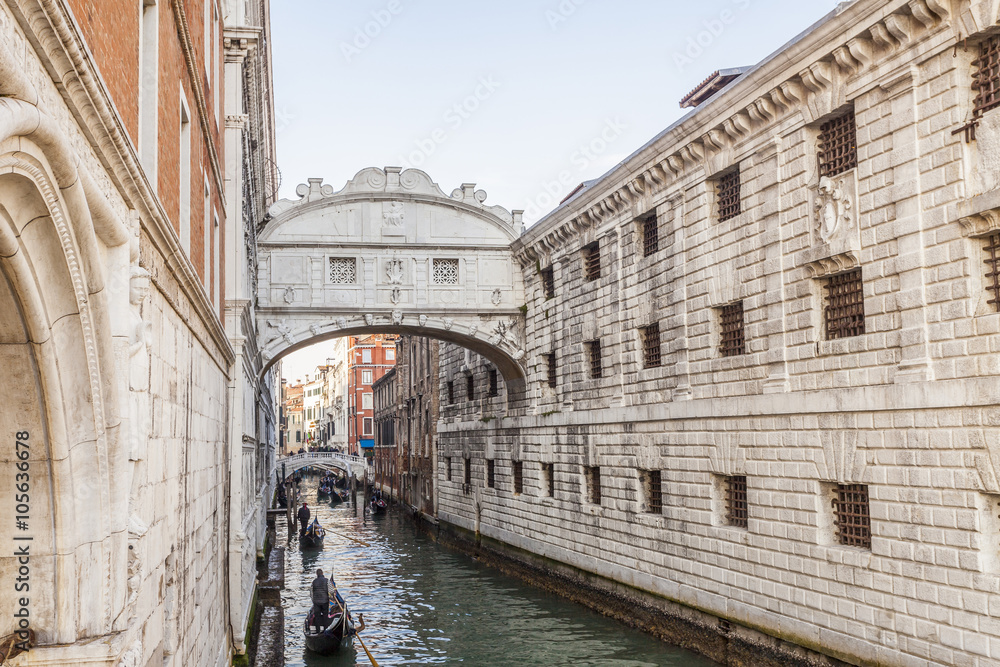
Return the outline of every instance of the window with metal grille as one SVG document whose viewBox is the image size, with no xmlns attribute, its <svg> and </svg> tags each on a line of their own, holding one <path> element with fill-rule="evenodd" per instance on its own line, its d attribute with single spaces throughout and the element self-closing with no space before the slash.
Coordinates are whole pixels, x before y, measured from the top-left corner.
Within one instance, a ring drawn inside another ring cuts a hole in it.
<svg viewBox="0 0 1000 667">
<path fill-rule="evenodd" d="M 513 490 L 514 494 L 519 494 L 523 493 L 523 462 L 519 461 L 514 461 L 512 466 L 513 478 Z"/>
<path fill-rule="evenodd" d="M 452 482 L 452 457 L 447 457 L 446 462 L 446 475 L 447 481 Z"/>
<path fill-rule="evenodd" d="M 643 256 L 647 257 L 658 251 L 659 247 L 658 222 L 655 212 L 652 212 L 641 219 L 641 226 L 643 242 Z"/>
<path fill-rule="evenodd" d="M 585 469 L 586 484 L 589 498 L 591 503 L 596 505 L 600 505 L 602 500 L 601 489 L 601 480 L 600 467 L 596 466 L 587 466 Z"/>
<path fill-rule="evenodd" d="M 549 497 L 554 497 L 555 493 L 554 463 L 543 463 L 543 471 L 547 484 L 546 484 Z"/>
<path fill-rule="evenodd" d="M 839 542 L 844 545 L 871 548 L 871 535 L 868 486 L 860 484 L 840 485 L 836 486 L 836 494 L 833 500 L 834 516 Z"/>
<path fill-rule="evenodd" d="M 489 391 L 488 393 L 489 397 L 494 397 L 498 396 L 498 372 L 494 369 L 489 369 Z"/>
<path fill-rule="evenodd" d="M 973 89 L 976 93 L 973 104 L 973 116 L 977 117 L 994 108 L 1000 106 L 1000 36 L 993 36 L 981 43 L 979 57 L 973 61 L 974 72 L 973 77 Z"/>
<path fill-rule="evenodd" d="M 592 281 L 600 279 L 601 275 L 601 266 L 600 247 L 597 241 L 588 245 L 583 248 L 583 260 L 585 277 L 587 281 Z"/>
<path fill-rule="evenodd" d="M 465 457 L 464 462 L 464 485 L 471 485 L 471 459 Z"/>
<path fill-rule="evenodd" d="M 739 356 L 746 353 L 745 344 L 744 313 L 743 302 L 739 301 L 720 308 L 721 329 L 720 352 L 723 357 Z"/>
<path fill-rule="evenodd" d="M 330 281 L 333 284 L 356 284 L 356 258 L 343 258 L 329 257 Z"/>
<path fill-rule="evenodd" d="M 556 388 L 557 384 L 557 377 L 556 354 L 555 352 L 545 354 L 545 356 L 547 367 L 547 383 L 550 388 Z"/>
<path fill-rule="evenodd" d="M 487 463 L 487 486 L 490 488 L 495 488 L 495 461 L 489 458 L 486 463 Z"/>
<path fill-rule="evenodd" d="M 551 267 L 541 270 L 541 280 L 544 297 L 548 299 L 554 298 L 555 294 L 554 281 L 554 269 Z"/>
<path fill-rule="evenodd" d="M 741 212 L 741 198 L 740 193 L 741 187 L 739 166 L 735 169 L 719 177 L 717 183 L 718 220 L 724 221 L 738 216 Z"/>
<path fill-rule="evenodd" d="M 467 400 L 474 400 L 474 378 L 472 374 L 468 374 L 466 378 L 466 388 Z"/>
<path fill-rule="evenodd" d="M 601 344 L 599 340 L 594 341 L 590 341 L 585 344 L 589 360 L 590 374 L 591 378 L 602 378 L 602 365 Z"/>
<path fill-rule="evenodd" d="M 827 290 L 825 312 L 826 338 L 831 340 L 861 335 L 865 333 L 865 323 L 862 272 L 860 268 L 848 272 L 832 276 L 826 279 L 825 289 Z"/>
<path fill-rule="evenodd" d="M 643 472 L 643 480 L 647 502 L 646 512 L 654 514 L 662 514 L 662 482 L 661 471 L 657 470 Z"/>
<path fill-rule="evenodd" d="M 453 404 L 455 401 L 454 388 L 454 381 L 449 381 L 447 384 L 447 390 L 448 400 L 449 404 Z"/>
<path fill-rule="evenodd" d="M 748 528 L 747 476 L 726 476 L 725 481 L 726 503 L 726 518 L 729 525 L 745 528 Z"/>
<path fill-rule="evenodd" d="M 819 151 L 818 155 L 820 175 L 832 177 L 850 170 L 857 166 L 857 148 L 855 112 L 851 110 L 821 125 L 819 140 Z"/>
<path fill-rule="evenodd" d="M 459 259 L 433 259 L 432 266 L 432 280 L 434 284 L 457 284 L 459 281 Z"/>
<path fill-rule="evenodd" d="M 986 280 L 987 295 L 991 297 L 988 302 L 996 312 L 1000 312 L 1000 234 L 993 234 L 985 237 L 984 250 L 988 258 L 983 262 L 987 265 Z"/>
<path fill-rule="evenodd" d="M 660 331 L 658 322 L 641 329 L 642 337 L 644 360 L 644 364 L 645 368 L 652 368 L 661 366 L 661 352 Z"/>
</svg>

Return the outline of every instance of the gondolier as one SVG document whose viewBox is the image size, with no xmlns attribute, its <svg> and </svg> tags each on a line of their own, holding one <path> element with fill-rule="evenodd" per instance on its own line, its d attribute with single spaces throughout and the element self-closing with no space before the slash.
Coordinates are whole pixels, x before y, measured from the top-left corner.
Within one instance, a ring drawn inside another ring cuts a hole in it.
<svg viewBox="0 0 1000 667">
<path fill-rule="evenodd" d="M 324 575 L 322 569 L 317 569 L 315 578 L 312 583 L 311 596 L 313 604 L 313 624 L 318 627 L 324 628 L 329 624 L 328 615 L 330 600 L 330 582 Z"/>
<path fill-rule="evenodd" d="M 304 502 L 298 511 L 297 516 L 300 526 L 300 533 L 304 534 L 309 524 L 311 513 L 305 502 Z"/>
</svg>

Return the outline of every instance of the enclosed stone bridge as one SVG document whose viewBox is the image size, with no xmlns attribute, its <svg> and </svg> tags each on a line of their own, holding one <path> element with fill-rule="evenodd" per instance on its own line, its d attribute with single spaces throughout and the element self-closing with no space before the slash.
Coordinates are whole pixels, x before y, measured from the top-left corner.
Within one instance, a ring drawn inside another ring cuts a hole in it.
<svg viewBox="0 0 1000 667">
<path fill-rule="evenodd" d="M 308 467 L 322 468 L 328 470 L 337 470 L 358 479 L 364 479 L 368 471 L 368 467 L 364 458 L 360 456 L 330 452 L 310 452 L 278 458 L 276 464 L 275 473 L 279 478 L 283 475 L 288 476 L 299 470 Z"/>
<path fill-rule="evenodd" d="M 485 205 L 486 193 L 466 183 L 448 195 L 421 170 L 365 168 L 339 191 L 315 178 L 297 188 L 298 200 L 281 200 L 271 208 L 269 221 L 258 237 L 258 332 L 264 371 L 290 352 L 328 338 L 382 333 L 411 334 L 452 342 L 472 350 L 492 361 L 503 375 L 510 396 L 524 387 L 524 291 L 521 272 L 509 247 L 522 231 L 521 212 Z"/>
</svg>

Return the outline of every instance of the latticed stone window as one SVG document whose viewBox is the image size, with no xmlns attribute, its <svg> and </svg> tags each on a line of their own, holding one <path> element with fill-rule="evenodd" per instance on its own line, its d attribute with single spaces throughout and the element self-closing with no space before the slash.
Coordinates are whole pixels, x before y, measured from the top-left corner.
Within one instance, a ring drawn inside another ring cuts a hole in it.
<svg viewBox="0 0 1000 667">
<path fill-rule="evenodd" d="M 555 351 L 544 355 L 546 360 L 547 370 L 547 383 L 550 388 L 556 388 L 557 384 L 557 376 L 556 355 Z"/>
<path fill-rule="evenodd" d="M 554 270 L 551 266 L 541 271 L 541 280 L 544 297 L 550 299 L 555 297 L 554 276 Z"/>
<path fill-rule="evenodd" d="M 855 115 L 853 109 L 822 124 L 820 130 L 818 155 L 820 175 L 832 177 L 853 169 L 857 166 L 857 147 Z"/>
<path fill-rule="evenodd" d="M 865 333 L 865 322 L 862 272 L 860 268 L 848 272 L 832 276 L 826 279 L 825 288 L 826 292 L 825 321 L 827 339 L 831 340 L 861 335 Z"/>
<path fill-rule="evenodd" d="M 839 542 L 844 545 L 866 548 L 871 548 L 871 536 L 868 485 L 857 484 L 843 485 L 837 484 L 833 501 L 834 517 Z"/>
<path fill-rule="evenodd" d="M 514 461 L 512 465 L 513 481 L 513 490 L 514 494 L 519 494 L 523 493 L 523 462 L 519 461 Z"/>
<path fill-rule="evenodd" d="M 987 293 L 990 298 L 987 303 L 992 306 L 994 312 L 1000 312 L 1000 234 L 992 234 L 984 238 L 984 250 L 987 257 L 984 261 L 986 265 L 987 269 L 985 276 Z"/>
<path fill-rule="evenodd" d="M 600 505 L 602 501 L 601 478 L 601 471 L 599 466 L 586 466 L 585 471 L 586 483 L 589 499 L 592 504 Z"/>
<path fill-rule="evenodd" d="M 601 344 L 599 340 L 585 342 L 589 365 L 591 378 L 601 378 L 603 374 L 602 371 L 602 361 Z"/>
<path fill-rule="evenodd" d="M 555 486 L 554 463 L 542 463 L 542 469 L 546 484 L 548 496 L 553 498 L 555 494 Z"/>
<path fill-rule="evenodd" d="M 641 333 L 643 348 L 644 364 L 645 368 L 652 368 L 661 366 L 661 352 L 660 331 L 658 322 L 641 329 Z"/>
<path fill-rule="evenodd" d="M 432 266 L 432 283 L 440 285 L 451 285 L 458 284 L 459 280 L 459 259 L 433 259 Z"/>
<path fill-rule="evenodd" d="M 490 488 L 495 488 L 495 461 L 492 459 L 488 459 L 486 463 L 487 463 L 487 486 Z"/>
<path fill-rule="evenodd" d="M 662 514 L 662 480 L 661 471 L 657 470 L 651 471 L 645 471 L 642 475 L 642 481 L 645 488 L 645 494 L 647 501 L 647 507 L 646 512 L 654 514 Z"/>
<path fill-rule="evenodd" d="M 658 222 L 655 211 L 642 218 L 640 223 L 643 241 L 643 256 L 647 257 L 655 253 L 659 250 L 659 245 Z"/>
<path fill-rule="evenodd" d="M 356 258 L 349 258 L 332 257 L 329 259 L 330 277 L 331 284 L 355 284 L 357 280 Z"/>
<path fill-rule="evenodd" d="M 973 116 L 977 117 L 994 108 L 1000 106 L 1000 36 L 993 36 L 981 43 L 979 57 L 972 63 L 975 70 L 973 76 L 973 89 L 976 93 L 973 104 Z"/>
<path fill-rule="evenodd" d="M 498 372 L 494 369 L 489 369 L 489 397 L 497 397 L 499 392 L 498 387 Z"/>
<path fill-rule="evenodd" d="M 725 481 L 726 518 L 729 525 L 744 528 L 748 528 L 747 476 L 726 476 Z"/>
<path fill-rule="evenodd" d="M 588 282 L 600 279 L 601 275 L 601 264 L 600 249 L 598 241 L 588 245 L 583 248 L 583 259 L 585 278 Z"/>
<path fill-rule="evenodd" d="M 472 374 L 466 375 L 466 388 L 467 400 L 473 400 L 475 392 L 474 382 L 474 378 Z"/>
<path fill-rule="evenodd" d="M 719 177 L 716 185 L 717 189 L 718 217 L 719 221 L 725 221 L 741 214 L 741 190 L 740 171 L 738 167 Z"/>
<path fill-rule="evenodd" d="M 739 356 L 746 353 L 743 301 L 739 301 L 720 308 L 721 333 L 720 344 L 720 352 L 723 357 Z"/>
</svg>

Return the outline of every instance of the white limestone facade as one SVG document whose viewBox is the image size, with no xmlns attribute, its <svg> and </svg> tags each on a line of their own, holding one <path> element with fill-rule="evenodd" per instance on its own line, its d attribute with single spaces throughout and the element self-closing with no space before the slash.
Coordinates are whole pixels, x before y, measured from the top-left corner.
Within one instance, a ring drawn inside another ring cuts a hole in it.
<svg viewBox="0 0 1000 667">
<path fill-rule="evenodd" d="M 1000 319 L 990 254 L 1000 228 L 996 148 L 1000 138 L 1000 109 L 976 111 L 973 77 L 982 44 L 993 37 L 1000 12 L 997 1 L 858 0 L 843 4 L 816 25 L 676 123 L 524 233 L 513 247 L 522 264 L 526 294 L 527 410 L 508 410 L 504 395 L 467 401 L 463 379 L 471 372 L 481 387 L 490 363 L 451 344 L 442 346 L 437 488 L 439 521 L 679 609 L 725 621 L 718 632 L 767 636 L 860 666 L 1000 665 L 1000 521 L 1000 364 Z M 870 539 L 844 545 L 851 521 L 833 499 L 850 491 L 866 492 Z M 858 269 L 863 317 L 846 323 L 829 309 L 831 290 L 845 281 L 855 288 Z M 831 165 L 830 133 L 853 112 L 857 159 Z M 738 169 L 737 206 L 719 197 Z M 600 256 L 599 276 L 585 275 L 592 243 Z M 732 504 L 743 479 L 746 519 Z M 742 346 L 733 340 L 733 322 L 742 322 Z M 594 369 L 593 341 L 600 342 L 600 370 Z"/>
</svg>

